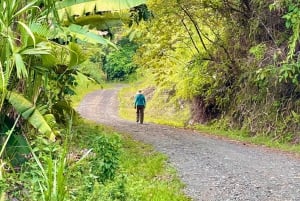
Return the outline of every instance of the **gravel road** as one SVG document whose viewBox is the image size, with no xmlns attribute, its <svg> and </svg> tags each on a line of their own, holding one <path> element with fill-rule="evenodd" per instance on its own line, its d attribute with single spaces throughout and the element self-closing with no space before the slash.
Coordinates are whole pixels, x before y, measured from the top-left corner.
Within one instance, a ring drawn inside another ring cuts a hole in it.
<svg viewBox="0 0 300 201">
<path fill-rule="evenodd" d="M 124 120 L 118 117 L 118 102 L 117 95 L 120 88 L 111 89 L 96 91 L 87 95 L 78 106 L 78 110 L 81 115 L 86 118 L 115 128 L 116 130 L 129 133 L 136 139 L 145 143 L 152 144 L 158 151 L 168 155 L 171 165 L 177 169 L 179 175 L 186 186 L 185 190 L 186 194 L 196 201 L 300 201 L 300 159 L 288 154 L 252 145 L 249 145 L 228 140 L 224 140 L 189 130 L 177 129 L 171 127 L 147 123 L 147 110 L 145 113 L 145 119 L 146 123 L 138 126 L 135 122 Z"/>
</svg>

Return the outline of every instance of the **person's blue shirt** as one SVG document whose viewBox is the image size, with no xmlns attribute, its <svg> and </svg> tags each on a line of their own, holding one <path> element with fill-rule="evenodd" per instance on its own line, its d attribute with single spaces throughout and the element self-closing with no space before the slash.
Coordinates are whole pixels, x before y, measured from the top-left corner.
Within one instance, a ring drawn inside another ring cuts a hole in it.
<svg viewBox="0 0 300 201">
<path fill-rule="evenodd" d="M 142 93 L 138 93 L 137 95 L 136 93 L 135 100 L 134 106 L 136 107 L 139 106 L 146 106 L 146 101 L 145 97 Z"/>
</svg>

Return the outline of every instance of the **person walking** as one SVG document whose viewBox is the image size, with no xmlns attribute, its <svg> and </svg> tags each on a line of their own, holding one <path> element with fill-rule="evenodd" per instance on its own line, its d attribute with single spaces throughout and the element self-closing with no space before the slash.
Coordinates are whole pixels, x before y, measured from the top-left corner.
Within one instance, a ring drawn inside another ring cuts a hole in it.
<svg viewBox="0 0 300 201">
<path fill-rule="evenodd" d="M 146 106 L 146 99 L 142 92 L 142 90 L 138 90 L 137 94 L 135 96 L 134 108 L 136 109 L 136 122 L 142 124 L 143 124 L 144 118 L 144 110 Z"/>
</svg>

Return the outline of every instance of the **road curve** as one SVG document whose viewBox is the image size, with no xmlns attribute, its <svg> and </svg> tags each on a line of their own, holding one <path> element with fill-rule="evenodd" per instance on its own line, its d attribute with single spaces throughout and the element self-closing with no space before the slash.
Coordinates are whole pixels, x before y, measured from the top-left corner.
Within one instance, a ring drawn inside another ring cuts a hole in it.
<svg viewBox="0 0 300 201">
<path fill-rule="evenodd" d="M 129 133 L 136 139 L 146 143 L 151 144 L 159 151 L 167 155 L 172 166 L 176 168 L 180 177 L 186 185 L 185 191 L 187 195 L 196 201 L 300 201 L 300 159 L 277 151 L 227 140 L 222 140 L 189 130 L 180 129 L 148 123 L 142 125 L 138 125 L 134 122 L 124 120 L 118 117 L 118 100 L 117 95 L 120 87 L 112 89 L 102 90 L 96 91 L 85 96 L 77 109 L 82 117 L 113 127 L 119 131 Z M 147 113 L 145 113 L 145 121 L 147 121 Z"/>
</svg>

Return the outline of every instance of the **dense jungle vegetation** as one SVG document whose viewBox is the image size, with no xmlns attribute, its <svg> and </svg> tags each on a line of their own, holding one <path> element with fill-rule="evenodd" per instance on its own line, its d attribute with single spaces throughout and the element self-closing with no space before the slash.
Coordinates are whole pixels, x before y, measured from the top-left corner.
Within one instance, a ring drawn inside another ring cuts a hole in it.
<svg viewBox="0 0 300 201">
<path fill-rule="evenodd" d="M 164 157 L 149 150 L 149 157 L 144 157 L 146 149 L 140 150 L 134 142 L 99 126 L 82 121 L 74 109 L 74 95 L 93 88 L 96 82 L 102 84 L 107 80 L 130 80 L 143 78 L 144 83 L 140 83 L 153 107 L 165 105 L 166 115 L 182 117 L 183 125 L 205 124 L 224 129 L 244 130 L 249 136 L 267 136 L 276 141 L 298 144 L 300 131 L 300 42 L 300 3 L 296 0 L 193 0 L 189 1 L 177 0 L 148 0 L 146 7 L 143 0 L 106 1 L 44 0 L 27 1 L 7 0 L 0 2 L 0 124 L 0 200 L 98 200 L 149 200 L 188 200 L 180 192 L 181 187 L 172 170 L 164 171 Z M 169 180 L 156 180 L 156 174 L 163 176 Z M 133 164 L 127 163 L 130 156 Z M 149 163 L 158 165 L 149 167 Z M 171 181 L 176 183 L 170 187 Z"/>
<path fill-rule="evenodd" d="M 139 66 L 139 72 L 144 77 L 152 77 L 154 81 L 152 85 L 156 97 L 163 97 L 164 105 L 171 101 L 178 110 L 184 107 L 185 103 L 191 103 L 191 117 L 186 119 L 185 125 L 198 123 L 205 124 L 224 129 L 236 129 L 245 131 L 249 136 L 257 136 L 261 135 L 270 137 L 274 140 L 293 143 L 299 143 L 300 125 L 300 59 L 299 54 L 300 20 L 300 2 L 291 0 L 267 1 L 256 0 L 226 1 L 220 0 L 208 1 L 204 0 L 178 1 L 165 0 L 167 1 L 150 0 L 147 5 L 154 15 L 151 21 L 142 24 L 131 35 L 139 45 L 133 61 Z M 147 89 L 151 91 L 151 86 Z"/>
</svg>

